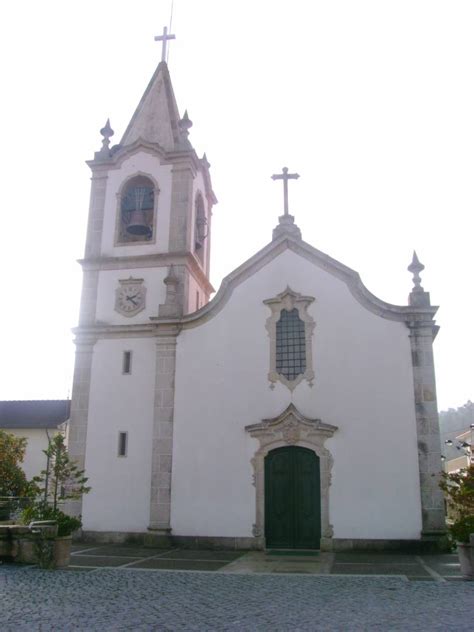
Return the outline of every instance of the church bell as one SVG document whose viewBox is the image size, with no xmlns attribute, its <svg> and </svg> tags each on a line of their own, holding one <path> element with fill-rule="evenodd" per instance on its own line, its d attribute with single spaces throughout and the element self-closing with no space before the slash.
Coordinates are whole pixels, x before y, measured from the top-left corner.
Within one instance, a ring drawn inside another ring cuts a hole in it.
<svg viewBox="0 0 474 632">
<path fill-rule="evenodd" d="M 138 236 L 146 236 L 150 235 L 151 231 L 149 224 L 146 217 L 144 208 L 147 206 L 146 202 L 149 191 L 148 187 L 140 187 L 138 186 L 133 188 L 131 192 L 133 195 L 134 200 L 133 209 L 130 214 L 130 217 L 125 230 L 131 235 Z"/>
<path fill-rule="evenodd" d="M 144 236 L 150 234 L 150 228 L 147 223 L 144 211 L 137 209 L 132 212 L 130 218 L 129 222 L 126 227 L 126 231 L 131 235 Z"/>
</svg>

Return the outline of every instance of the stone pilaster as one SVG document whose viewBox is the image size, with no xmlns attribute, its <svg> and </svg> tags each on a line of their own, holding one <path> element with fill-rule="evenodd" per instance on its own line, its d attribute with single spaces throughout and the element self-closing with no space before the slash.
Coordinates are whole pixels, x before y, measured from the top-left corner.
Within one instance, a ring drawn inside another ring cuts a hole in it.
<svg viewBox="0 0 474 632">
<path fill-rule="evenodd" d="M 188 162 L 173 165 L 172 172 L 172 183 L 170 225 L 169 238 L 169 252 L 182 252 L 191 250 L 191 220 L 193 205 L 193 188 L 194 174 Z M 182 313 L 186 313 L 188 304 L 189 286 L 188 279 L 189 273 L 186 269 L 184 278 L 179 290 L 182 309 Z M 180 272 L 177 266 L 176 273 L 179 276 Z"/>
<path fill-rule="evenodd" d="M 96 169 L 93 173 L 91 184 L 90 204 L 86 239 L 85 258 L 100 256 L 103 225 L 105 200 L 107 179 L 107 170 Z"/>
<path fill-rule="evenodd" d="M 420 483 L 422 514 L 422 535 L 427 536 L 441 534 L 445 531 L 445 518 L 443 494 L 439 487 L 441 467 L 441 459 L 440 436 L 432 342 L 435 325 L 433 321 L 422 320 L 409 322 L 414 382 Z"/>
<path fill-rule="evenodd" d="M 97 296 L 98 288 L 99 272 L 95 270 L 83 270 L 83 277 L 79 321 L 79 325 L 89 325 L 94 324 L 96 316 Z"/>
<path fill-rule="evenodd" d="M 107 175 L 106 171 L 98 171 L 93 174 L 91 184 L 90 205 L 86 241 L 85 254 L 85 258 L 100 256 L 103 225 Z M 85 269 L 83 273 L 83 280 L 79 321 L 79 325 L 89 325 L 95 322 L 99 272 Z"/>
<path fill-rule="evenodd" d="M 151 545 L 158 544 L 169 536 L 171 529 L 170 521 L 171 501 L 171 487 L 173 439 L 174 396 L 176 357 L 177 329 L 173 328 L 159 333 L 156 343 L 156 369 L 154 419 L 152 442 L 152 461 L 150 503 L 150 514 L 149 535 L 146 539 L 146 543 Z"/>
<path fill-rule="evenodd" d="M 68 431 L 68 453 L 77 463 L 82 470 L 85 466 L 86 444 L 92 366 L 93 350 L 96 339 L 88 337 L 84 339 L 76 339 L 76 353 L 71 403 L 70 420 Z M 68 510 L 75 515 L 81 514 L 82 504 L 82 499 L 69 503 Z"/>
<path fill-rule="evenodd" d="M 193 195 L 193 173 L 189 165 L 185 164 L 178 164 L 173 166 L 172 171 L 171 217 L 170 218 L 169 251 L 172 252 L 177 251 L 190 250 L 191 228 L 189 219 L 192 211 Z"/>
</svg>

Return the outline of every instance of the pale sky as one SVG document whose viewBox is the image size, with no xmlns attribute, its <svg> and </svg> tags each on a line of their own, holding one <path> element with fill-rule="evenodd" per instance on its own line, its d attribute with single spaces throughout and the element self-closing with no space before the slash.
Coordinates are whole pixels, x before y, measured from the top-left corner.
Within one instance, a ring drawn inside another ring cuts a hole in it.
<svg viewBox="0 0 474 632">
<path fill-rule="evenodd" d="M 426 267 L 421 282 L 439 309 L 436 322 L 442 327 L 434 344 L 440 409 L 459 406 L 474 398 L 471 363 L 474 358 L 472 260 L 474 189 L 474 5 L 473 1 L 402 0 L 284 0 L 175 0 L 169 66 L 180 112 L 187 108 L 194 125 L 189 137 L 199 155 L 206 151 L 219 204 L 214 208 L 211 279 L 217 290 L 222 278 L 268 242 L 282 208 L 281 185 L 269 177 L 286 165 L 302 177 L 290 185 L 290 207 L 306 241 L 359 272 L 368 289 L 386 302 L 405 304 L 412 285 L 408 267 L 414 247 Z M 26 0 L 2 4 L 0 11 L 2 205 L 0 260 L 2 273 L 0 399 L 64 398 L 70 394 L 74 353 L 71 330 L 77 322 L 81 276 L 76 260 L 83 255 L 91 173 L 85 163 L 101 145 L 99 130 L 109 116 L 117 144 L 161 56 L 161 45 L 152 39 L 169 23 L 171 1 L 145 0 Z"/>
</svg>

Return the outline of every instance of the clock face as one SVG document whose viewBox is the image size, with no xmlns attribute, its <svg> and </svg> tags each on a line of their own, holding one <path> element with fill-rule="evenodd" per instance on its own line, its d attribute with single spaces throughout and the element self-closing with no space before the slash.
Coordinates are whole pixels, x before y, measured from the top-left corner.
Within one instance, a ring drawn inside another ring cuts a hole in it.
<svg viewBox="0 0 474 632">
<path fill-rule="evenodd" d="M 144 309 L 145 305 L 146 288 L 139 282 L 131 280 L 127 281 L 120 281 L 121 285 L 116 291 L 115 310 L 126 316 L 132 316 Z"/>
</svg>

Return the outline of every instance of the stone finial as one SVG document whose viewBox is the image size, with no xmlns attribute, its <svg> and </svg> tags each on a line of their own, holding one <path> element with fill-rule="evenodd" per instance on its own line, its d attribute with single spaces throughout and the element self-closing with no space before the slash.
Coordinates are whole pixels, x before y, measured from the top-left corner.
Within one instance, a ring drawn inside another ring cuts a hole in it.
<svg viewBox="0 0 474 632">
<path fill-rule="evenodd" d="M 423 291 L 423 287 L 421 285 L 421 280 L 420 273 L 426 268 L 418 259 L 415 249 L 413 252 L 413 256 L 411 264 L 407 267 L 408 271 L 413 273 L 413 280 L 414 286 L 412 291 L 416 291 L 418 292 Z"/>
<path fill-rule="evenodd" d="M 430 305 L 430 297 L 429 293 L 424 291 L 424 289 L 421 285 L 421 280 L 420 273 L 426 268 L 419 260 L 416 251 L 413 251 L 412 261 L 407 269 L 413 274 L 413 288 L 409 296 L 409 304 L 412 306 L 425 306 Z"/>
<path fill-rule="evenodd" d="M 167 302 L 173 302 L 176 294 L 176 289 L 179 283 L 179 279 L 176 275 L 174 265 L 170 265 L 168 273 L 164 280 L 166 286 L 166 290 L 167 294 L 166 299 Z"/>
<path fill-rule="evenodd" d="M 193 124 L 191 120 L 189 118 L 187 110 L 186 110 L 182 119 L 180 119 L 179 123 L 179 127 L 182 133 L 187 137 L 189 134 L 189 129 L 191 128 Z"/>
<path fill-rule="evenodd" d="M 108 154 L 109 152 L 110 139 L 114 134 L 114 132 L 110 125 L 110 121 L 108 118 L 105 125 L 100 131 L 100 133 L 103 137 L 102 143 L 102 147 L 100 151 L 101 154 Z"/>
<path fill-rule="evenodd" d="M 204 151 L 203 157 L 202 155 L 201 161 L 203 165 L 206 169 L 209 169 L 211 165 L 208 160 L 207 157 L 206 153 Z"/>
<path fill-rule="evenodd" d="M 159 317 L 171 318 L 176 317 L 180 317 L 182 314 L 182 307 L 179 302 L 178 292 L 180 281 L 176 274 L 174 266 L 171 264 L 167 275 L 163 281 L 166 287 L 166 292 L 165 303 L 159 305 Z"/>
</svg>

